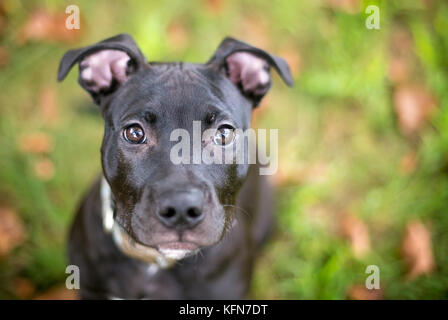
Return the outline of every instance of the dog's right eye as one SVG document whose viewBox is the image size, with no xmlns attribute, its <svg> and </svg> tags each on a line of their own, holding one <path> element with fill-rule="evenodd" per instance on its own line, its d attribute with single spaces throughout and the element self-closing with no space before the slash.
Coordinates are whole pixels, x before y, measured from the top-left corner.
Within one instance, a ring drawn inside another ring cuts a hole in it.
<svg viewBox="0 0 448 320">
<path fill-rule="evenodd" d="M 130 143 L 135 144 L 141 144 L 146 142 L 146 137 L 143 129 L 140 125 L 136 124 L 132 124 L 124 129 L 123 134 L 124 139 Z"/>
<path fill-rule="evenodd" d="M 234 141 L 235 137 L 235 128 L 230 125 L 226 124 L 219 126 L 218 128 L 213 139 L 213 142 L 217 145 L 223 146 L 231 144 Z"/>
</svg>

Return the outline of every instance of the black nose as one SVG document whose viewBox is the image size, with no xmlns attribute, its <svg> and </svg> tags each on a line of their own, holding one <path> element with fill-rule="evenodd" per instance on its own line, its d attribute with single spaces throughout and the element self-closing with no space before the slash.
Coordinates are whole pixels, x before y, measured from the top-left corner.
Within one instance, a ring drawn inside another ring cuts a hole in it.
<svg viewBox="0 0 448 320">
<path fill-rule="evenodd" d="M 203 209 L 203 198 L 204 196 L 201 191 L 194 189 L 183 192 L 175 192 L 165 193 L 161 198 L 159 206 L 158 217 L 161 222 L 166 226 L 170 228 L 185 229 L 193 228 L 204 218 Z"/>
</svg>

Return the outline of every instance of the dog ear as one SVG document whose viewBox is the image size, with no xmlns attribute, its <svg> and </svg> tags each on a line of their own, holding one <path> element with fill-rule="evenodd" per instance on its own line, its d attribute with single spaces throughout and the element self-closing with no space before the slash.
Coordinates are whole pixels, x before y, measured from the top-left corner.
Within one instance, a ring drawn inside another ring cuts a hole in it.
<svg viewBox="0 0 448 320">
<path fill-rule="evenodd" d="M 78 49 L 71 50 L 65 53 L 60 63 L 58 73 L 58 81 L 62 81 L 76 63 L 79 63 L 79 73 L 78 82 L 84 89 L 90 93 L 96 103 L 100 105 L 103 99 L 118 89 L 119 86 L 129 79 L 130 76 L 147 64 L 146 59 L 137 46 L 133 39 L 127 34 L 120 34 L 90 46 Z"/>
<path fill-rule="evenodd" d="M 242 94 L 252 101 L 255 108 L 263 97 L 271 87 L 270 70 L 271 65 L 275 69 L 287 85 L 293 86 L 293 81 L 289 67 L 286 61 L 279 57 L 270 54 L 241 41 L 228 37 L 221 42 L 213 57 L 206 63 L 213 67 L 218 71 L 223 73 L 234 85 L 238 87 Z"/>
</svg>

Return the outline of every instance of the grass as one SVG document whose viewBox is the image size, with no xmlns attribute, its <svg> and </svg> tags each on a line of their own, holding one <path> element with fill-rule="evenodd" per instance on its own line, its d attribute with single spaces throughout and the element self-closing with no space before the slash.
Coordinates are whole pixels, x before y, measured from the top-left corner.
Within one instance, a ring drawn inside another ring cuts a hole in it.
<svg viewBox="0 0 448 320">
<path fill-rule="evenodd" d="M 102 119 L 89 97 L 76 84 L 77 72 L 72 72 L 62 84 L 56 84 L 56 71 L 60 57 L 66 50 L 95 42 L 115 34 L 127 32 L 133 36 L 149 60 L 182 60 L 196 62 L 207 61 L 224 35 L 230 35 L 284 56 L 294 65 L 295 87 L 287 89 L 275 75 L 273 88 L 255 115 L 254 126 L 264 128 L 279 128 L 279 151 L 280 173 L 275 178 L 277 186 L 277 219 L 276 232 L 257 265 L 251 295 L 255 298 L 345 299 L 352 286 L 364 284 L 366 266 L 373 264 L 380 267 L 383 297 L 387 299 L 448 299 L 448 177 L 447 166 L 448 134 L 448 72 L 446 59 L 448 48 L 448 5 L 442 1 L 433 1 L 434 7 L 428 9 L 419 1 L 360 1 L 360 10 L 354 13 L 329 6 L 327 1 L 190 1 L 130 1 L 125 4 L 113 1 L 76 1 L 81 11 L 81 39 L 67 44 L 46 39 L 18 43 L 21 28 L 36 9 L 64 14 L 65 3 L 57 1 L 6 1 L 8 25 L 0 36 L 1 44 L 9 53 L 9 61 L 0 70 L 0 204 L 14 208 L 26 226 L 28 240 L 0 261 L 0 298 L 15 298 L 14 278 L 27 278 L 40 292 L 65 281 L 66 233 L 79 199 L 84 191 L 100 171 L 100 146 L 103 128 Z M 395 112 L 393 95 L 398 86 L 389 77 L 389 63 L 393 54 L 395 32 L 401 27 L 412 36 L 411 51 L 415 73 L 407 80 L 420 83 L 436 97 L 437 109 L 415 135 L 402 134 Z M 417 219 L 423 222 L 431 232 L 436 269 L 431 273 L 409 281 L 406 277 L 407 268 L 400 250 L 407 223 Z M 365 223 L 371 240 L 370 251 L 361 258 L 354 254 L 350 244 L 338 231 L 339 222 L 348 212 Z M 44 154 L 27 153 L 20 149 L 21 140 L 36 132 L 42 132 L 51 137 L 53 148 Z M 369 30 L 364 27 L 365 15 L 362 9 L 371 3 L 379 5 L 381 12 L 381 30 Z M 35 175 L 35 165 L 44 158 L 54 163 L 54 176 L 44 181 Z M 48 104 L 42 96 L 45 89 L 54 95 L 54 115 L 50 117 L 44 106 Z M 409 170 L 403 170 L 403 158 L 412 154 L 417 164 Z"/>
</svg>

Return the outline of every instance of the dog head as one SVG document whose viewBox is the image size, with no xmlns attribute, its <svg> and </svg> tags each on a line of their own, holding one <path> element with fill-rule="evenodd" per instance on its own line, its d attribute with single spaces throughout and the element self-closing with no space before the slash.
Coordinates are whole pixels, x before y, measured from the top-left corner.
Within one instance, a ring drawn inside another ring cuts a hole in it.
<svg viewBox="0 0 448 320">
<path fill-rule="evenodd" d="M 245 43 L 231 38 L 224 39 L 211 59 L 206 64 L 148 62 L 129 35 L 122 34 L 87 47 L 69 51 L 63 57 L 59 67 L 58 80 L 62 81 L 75 64 L 79 64 L 79 84 L 89 93 L 100 108 L 105 120 L 105 131 L 101 150 L 103 173 L 112 191 L 114 206 L 114 221 L 137 246 L 151 248 L 169 258 L 180 259 L 203 247 L 217 243 L 231 226 L 234 216 L 236 196 L 248 172 L 249 164 L 223 163 L 204 164 L 195 162 L 174 164 L 170 157 L 177 141 L 173 141 L 172 132 L 180 129 L 195 139 L 194 122 L 200 125 L 199 145 L 215 152 L 231 147 L 236 139 L 235 128 L 245 130 L 249 127 L 251 112 L 271 87 L 270 68 L 274 68 L 289 86 L 293 83 L 287 63 L 282 59 Z M 192 158 L 196 149 L 192 140 Z"/>
</svg>

